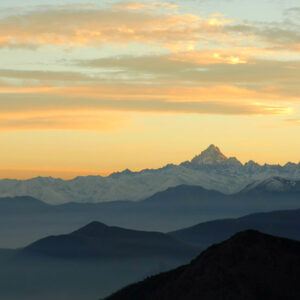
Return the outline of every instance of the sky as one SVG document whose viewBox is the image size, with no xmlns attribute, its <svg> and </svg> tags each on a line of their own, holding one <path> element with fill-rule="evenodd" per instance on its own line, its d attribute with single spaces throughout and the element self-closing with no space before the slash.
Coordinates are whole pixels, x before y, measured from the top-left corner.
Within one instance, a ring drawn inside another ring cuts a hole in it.
<svg viewBox="0 0 300 300">
<path fill-rule="evenodd" d="M 300 0 L 227 0 L 121 1 L 75 1 L 1 0 L 0 8 L 0 178 L 28 178 L 39 176 L 70 178 L 80 175 L 108 174 L 128 168 L 134 170 L 159 167 L 188 160 L 212 144 L 218 145 L 226 156 L 235 156 L 243 162 L 254 160 L 260 163 L 284 164 L 289 161 L 300 162 Z"/>
</svg>

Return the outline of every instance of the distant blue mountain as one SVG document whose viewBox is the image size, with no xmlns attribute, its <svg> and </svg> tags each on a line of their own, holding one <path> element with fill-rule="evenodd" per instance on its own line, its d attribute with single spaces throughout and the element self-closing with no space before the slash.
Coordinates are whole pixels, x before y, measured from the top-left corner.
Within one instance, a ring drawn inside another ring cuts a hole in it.
<svg viewBox="0 0 300 300">
<path fill-rule="evenodd" d="M 106 261 L 112 259 L 147 258 L 160 257 L 164 257 L 168 259 L 173 259 L 177 258 L 185 259 L 192 258 L 200 250 L 194 247 L 186 245 L 174 239 L 170 236 L 162 233 L 131 230 L 118 227 L 111 227 L 99 222 L 93 222 L 80 229 L 69 234 L 54 236 L 50 236 L 37 241 L 21 250 L 22 255 L 62 258 L 69 259 L 98 259 Z"/>
<path fill-rule="evenodd" d="M 227 195 L 217 191 L 209 190 L 196 186 L 180 185 L 158 193 L 142 201 L 119 201 L 100 203 L 68 203 L 61 205 L 49 205 L 30 197 L 5 198 L 0 200 L 0 213 L 2 225 L 0 229 L 0 247 L 21 247 L 33 241 L 49 235 L 66 233 L 77 227 L 81 227 L 94 220 L 111 225 L 139 230 L 145 230 L 166 232 L 176 230 L 210 220 L 240 217 L 252 213 L 279 210 L 288 210 L 300 208 L 300 201 L 299 182 L 276 177 L 246 187 L 241 192 L 231 195 Z"/>
<path fill-rule="evenodd" d="M 22 249 L 12 250 L 0 249 L 0 299 L 11 300 L 21 299 L 26 300 L 50 300 L 54 299 L 65 300 L 89 300 L 96 299 L 100 296 L 105 296 L 127 284 L 143 279 L 148 276 L 162 272 L 188 262 L 199 253 L 199 249 L 182 243 L 163 233 L 130 230 L 117 227 L 111 227 L 99 222 L 92 222 L 78 230 L 62 235 L 46 237 L 33 243 Z"/>
<path fill-rule="evenodd" d="M 300 209 L 296 210 L 280 211 L 252 214 L 241 218 L 217 220 L 199 224 L 194 226 L 168 233 L 173 237 L 181 241 L 198 247 L 205 248 L 213 244 L 218 243 L 227 239 L 231 236 L 238 232 L 250 229 L 257 230 L 261 232 L 300 241 Z"/>
</svg>

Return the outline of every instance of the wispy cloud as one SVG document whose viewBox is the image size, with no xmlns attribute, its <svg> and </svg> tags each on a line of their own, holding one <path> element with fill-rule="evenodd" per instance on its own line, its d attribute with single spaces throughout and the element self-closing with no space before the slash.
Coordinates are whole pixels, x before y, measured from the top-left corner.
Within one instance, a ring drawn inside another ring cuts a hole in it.
<svg viewBox="0 0 300 300">
<path fill-rule="evenodd" d="M 132 42 L 149 45 L 151 54 L 108 56 L 103 55 L 98 59 L 84 59 L 68 61 L 70 65 L 61 67 L 65 70 L 67 66 L 77 71 L 56 71 L 0 69 L 0 94 L 1 128 L 82 128 L 86 129 L 93 128 L 105 129 L 119 124 L 112 119 L 103 117 L 103 123 L 99 122 L 98 115 L 102 112 L 114 112 L 184 113 L 229 115 L 289 115 L 293 113 L 292 103 L 299 101 L 300 60 L 289 58 L 288 54 L 297 53 L 300 40 L 296 24 L 286 21 L 282 23 L 246 23 L 218 14 L 204 16 L 197 13 L 187 13 L 177 5 L 166 2 L 150 2 L 125 1 L 101 6 L 92 3 L 85 5 L 64 5 L 44 7 L 14 15 L 4 16 L 0 19 L 0 47 L 40 49 L 44 45 L 75 47 L 92 46 L 99 47 L 112 44 L 125 47 Z M 96 116 L 90 112 L 97 110 Z M 71 119 L 76 119 L 72 125 Z"/>
<path fill-rule="evenodd" d="M 0 94 L 0 102 L 1 114 L 12 113 L 25 113 L 35 111 L 69 111 L 74 112 L 98 110 L 143 112 L 176 113 L 214 114 L 227 115 L 269 115 L 288 114 L 292 111 L 289 107 L 282 105 L 273 105 L 258 101 L 259 97 L 263 100 L 264 94 L 260 95 L 256 92 L 241 88 L 227 86 L 211 87 L 190 87 L 162 86 L 152 87 L 144 85 L 142 86 L 119 86 L 105 85 L 101 87 L 97 86 L 55 88 L 51 87 L 36 87 L 21 89 L 12 88 Z"/>
<path fill-rule="evenodd" d="M 122 2 L 114 3 L 111 5 L 115 8 L 122 10 L 138 10 L 151 9 L 155 10 L 159 8 L 162 9 L 171 10 L 175 10 L 179 8 L 179 6 L 175 4 L 168 2 L 147 2 L 129 1 L 124 1 Z"/>
<path fill-rule="evenodd" d="M 0 69 L 0 78 L 8 79 L 31 80 L 37 80 L 40 82 L 47 81 L 68 82 L 72 81 L 83 82 L 89 81 L 89 82 L 97 80 L 94 77 L 78 72 L 51 71 L 29 70 L 20 70 L 4 69 Z"/>
<path fill-rule="evenodd" d="M 43 45 L 70 46 L 100 46 L 107 43 L 118 44 L 137 42 L 148 44 L 156 43 L 173 51 L 194 48 L 198 42 L 206 42 L 211 38 L 215 38 L 223 34 L 221 28 L 232 21 L 220 15 L 201 17 L 195 14 L 179 13 L 170 14 L 160 8 L 173 9 L 177 7 L 171 4 L 155 2 L 150 5 L 136 2 L 122 2 L 116 5 L 103 8 L 85 8 L 77 9 L 73 7 L 56 7 L 27 12 L 22 14 L 3 17 L 0 21 L 0 47 L 21 47 L 34 48 Z"/>
<path fill-rule="evenodd" d="M 13 48 L 22 47 L 33 49 L 43 45 L 68 46 L 72 47 L 81 46 L 101 46 L 107 44 L 126 44 L 132 42 L 137 42 L 150 45 L 156 44 L 174 52 L 194 49 L 198 46 L 235 47 L 257 48 L 258 43 L 263 49 L 277 51 L 288 50 L 292 52 L 299 52 L 300 37 L 299 32 L 299 23 L 294 15 L 288 17 L 286 21 L 275 23 L 247 23 L 229 18 L 219 14 L 205 16 L 194 13 L 185 13 L 177 5 L 166 2 L 147 2 L 123 1 L 118 3 L 100 7 L 92 3 L 80 6 L 70 5 L 49 6 L 35 10 L 8 16 L 3 16 L 0 20 L 0 47 L 9 47 Z M 235 62 L 234 57 L 230 62 Z"/>
<path fill-rule="evenodd" d="M 285 121 L 292 125 L 299 126 L 300 126 L 300 118 L 289 118 L 291 119 L 286 119 Z"/>
<path fill-rule="evenodd" d="M 227 94 L 231 94 L 233 100 L 238 94 L 242 100 L 252 97 L 252 99 L 277 100 L 285 102 L 299 100 L 299 95 L 300 61 L 282 61 L 267 59 L 254 59 L 246 58 L 240 51 L 240 54 L 232 52 L 226 54 L 221 51 L 194 51 L 184 54 L 137 56 L 125 56 L 86 60 L 76 62 L 79 66 L 92 68 L 96 70 L 107 69 L 116 70 L 120 70 L 124 79 L 124 71 L 132 81 L 144 78 L 149 82 L 156 83 L 187 86 L 193 85 L 210 86 L 210 94 L 214 94 L 214 90 L 216 91 L 220 90 L 219 86 L 228 86 L 231 88 L 223 89 L 223 99 Z M 238 60 L 241 63 L 226 63 L 225 61 Z M 242 88 L 249 88 L 246 94 Z M 189 87 L 192 92 L 196 92 L 193 87 Z M 201 88 L 199 88 L 198 95 L 202 94 Z M 241 91 L 243 91 L 244 97 L 241 97 Z M 246 64 L 241 62 L 248 59 Z M 214 53 L 219 55 L 214 57 Z"/>
<path fill-rule="evenodd" d="M 0 45 L 12 47 L 29 46 L 37 46 L 46 44 L 76 46 L 89 45 L 94 45 L 104 43 L 126 43 L 132 41 L 141 41 L 145 42 L 154 40 L 163 41 L 164 39 L 171 40 L 185 40 L 183 30 L 188 28 L 190 22 L 196 21 L 200 18 L 191 15 L 173 16 L 166 16 L 162 15 L 152 16 L 150 14 L 138 13 L 128 10 L 100 10 L 86 9 L 82 10 L 66 9 L 55 9 L 51 11 L 37 11 L 18 16 L 12 16 L 4 18 L 0 20 L 1 27 L 0 32 L 1 34 Z"/>
<path fill-rule="evenodd" d="M 0 113 L 0 131 L 31 130 L 77 130 L 100 131 L 113 131 L 117 129 L 124 128 L 125 125 L 130 119 L 122 114 L 109 112 L 88 110 L 84 111 L 60 110 L 48 110 L 36 111 L 37 110 L 23 112 L 21 111 L 6 113 Z"/>
</svg>

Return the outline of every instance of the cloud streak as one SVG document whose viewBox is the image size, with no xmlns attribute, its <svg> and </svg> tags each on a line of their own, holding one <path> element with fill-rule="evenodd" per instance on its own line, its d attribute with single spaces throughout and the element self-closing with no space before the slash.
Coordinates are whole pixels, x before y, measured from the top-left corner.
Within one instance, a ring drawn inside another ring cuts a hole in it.
<svg viewBox="0 0 300 300">
<path fill-rule="evenodd" d="M 133 88 L 126 91 L 125 87 L 119 93 L 113 93 L 114 88 L 108 89 L 102 88 L 102 94 L 98 88 L 84 87 L 80 88 L 72 87 L 74 88 L 46 90 L 33 93 L 34 89 L 28 93 L 2 93 L 0 97 L 0 103 L 1 115 L 16 112 L 23 113 L 34 111 L 76 111 L 85 110 L 89 111 L 96 110 L 130 111 L 135 112 L 183 113 L 209 114 L 232 115 L 268 115 L 285 114 L 289 112 L 288 107 L 276 105 L 270 105 L 252 101 L 250 96 L 248 96 L 248 101 L 239 101 L 242 97 L 246 100 L 245 94 L 248 90 L 236 90 L 236 100 L 232 96 L 232 92 L 230 87 L 210 88 L 195 88 L 194 91 L 189 89 L 181 89 L 177 87 L 173 89 L 170 87 L 164 90 L 158 87 L 156 90 L 140 88 L 141 95 L 138 90 Z M 214 94 L 209 95 L 209 91 L 214 91 Z M 203 95 L 200 92 L 202 89 Z"/>
<path fill-rule="evenodd" d="M 300 118 L 292 118 L 290 119 L 286 119 L 285 121 L 292 125 L 299 126 L 300 126 Z"/>
<path fill-rule="evenodd" d="M 110 57 L 98 59 L 84 60 L 77 62 L 78 66 L 102 69 L 109 68 L 113 70 L 119 70 L 141 74 L 151 74 L 162 78 L 196 80 L 204 82 L 263 82 L 284 82 L 298 80 L 300 73 L 300 61 L 282 61 L 267 59 L 251 59 L 243 57 L 238 50 L 226 55 L 216 49 L 215 51 L 195 51 L 184 54 L 168 55 L 129 56 Z M 226 61 L 235 60 L 235 59 L 243 61 L 248 59 L 248 63 L 226 63 Z"/>
<path fill-rule="evenodd" d="M 105 129 L 118 122 L 110 122 L 110 118 L 103 118 L 102 124 L 98 116 L 102 113 L 132 112 L 230 115 L 256 116 L 261 115 L 289 115 L 293 113 L 293 103 L 299 102 L 300 61 L 296 59 L 287 59 L 287 53 L 296 53 L 300 41 L 296 23 L 264 23 L 248 24 L 231 19 L 219 14 L 205 16 L 194 13 L 187 13 L 178 6 L 171 3 L 125 1 L 105 6 L 90 5 L 78 6 L 74 5 L 50 6 L 0 18 L 0 46 L 8 48 L 28 48 L 41 50 L 43 45 L 70 47 L 101 46 L 113 45 L 125 47 L 134 41 L 155 51 L 143 52 L 139 55 L 102 56 L 98 59 L 86 59 L 68 60 L 69 65 L 59 66 L 64 70 L 68 67 L 75 71 L 55 71 L 0 69 L 0 113 L 2 117 L 0 127 L 16 129 L 51 128 L 93 128 Z M 67 59 L 59 62 L 65 64 Z M 91 113 L 97 111 L 97 116 Z M 281 61 L 281 54 L 285 59 Z"/>
<path fill-rule="evenodd" d="M 213 61 L 205 60 L 206 57 L 212 57 L 215 52 L 199 51 L 194 51 L 185 55 L 181 54 L 140 56 L 128 56 L 112 57 L 75 62 L 80 66 L 92 68 L 96 70 L 106 69 L 117 70 L 121 72 L 123 79 L 125 74 L 133 81 L 141 81 L 143 77 L 154 85 L 159 82 L 163 85 L 177 85 L 184 89 L 186 94 L 203 95 L 211 99 L 212 94 L 216 98 L 230 100 L 237 99 L 244 100 L 249 99 L 263 101 L 279 101 L 283 103 L 299 101 L 299 93 L 300 61 L 282 61 L 267 59 L 249 59 L 247 63 L 231 64 L 220 62 L 218 58 Z M 238 57 L 231 53 L 229 57 Z M 172 87 L 178 94 L 178 89 Z M 198 84 L 198 88 L 192 87 Z M 218 92 L 219 96 L 215 96 Z"/>
<path fill-rule="evenodd" d="M 41 111 L 33 111 L 6 113 L 1 113 L 0 126 L 0 131 L 41 130 L 74 130 L 97 131 L 113 131 L 125 126 L 130 119 L 122 114 L 102 111 L 97 111 L 89 110 L 85 111 L 55 110 L 43 110 Z"/>
<path fill-rule="evenodd" d="M 78 7 L 74 5 L 60 6 L 52 6 L 22 13 L 17 15 L 3 16 L 0 20 L 0 47 L 18 48 L 22 47 L 34 49 L 43 45 L 66 46 L 71 47 L 94 46 L 99 47 L 109 44 L 127 44 L 133 42 L 166 48 L 174 52 L 196 49 L 200 45 L 201 47 L 210 46 L 222 48 L 230 47 L 238 47 L 257 48 L 257 43 L 266 50 L 299 52 L 300 46 L 299 24 L 294 16 L 289 17 L 288 21 L 275 23 L 247 23 L 225 17 L 219 14 L 206 16 L 190 13 L 184 13 L 179 6 L 165 2 L 155 2 L 151 3 L 124 1 L 102 7 L 88 5 Z M 229 64 L 235 61 L 229 60 Z"/>
<path fill-rule="evenodd" d="M 221 26 L 231 21 L 218 16 L 205 18 L 205 19 L 193 14 L 169 14 L 159 10 L 160 5 L 153 6 L 150 11 L 145 10 L 139 11 L 132 9 L 123 9 L 127 4 L 122 8 L 114 6 L 104 9 L 88 8 L 76 9 L 71 7 L 32 11 L 20 15 L 3 17 L 0 21 L 0 46 L 14 48 L 22 47 L 35 48 L 44 45 L 67 46 L 100 46 L 107 43 L 116 44 L 121 44 L 133 42 L 138 42 L 146 44 L 150 44 L 157 43 L 169 49 L 177 49 L 193 47 L 200 40 L 205 40 L 207 36 L 212 36 L 216 34 Z M 153 13 L 153 7 L 157 8 Z"/>
<path fill-rule="evenodd" d="M 95 78 L 83 73 L 79 72 L 50 71 L 30 70 L 20 70 L 4 69 L 0 69 L 0 78 L 9 79 L 29 80 L 46 81 L 70 82 L 74 81 L 81 82 L 90 82 L 95 81 Z M 1 87 L 1 82 L 0 85 Z"/>
<path fill-rule="evenodd" d="M 266 90 L 258 91 L 240 87 L 228 85 L 201 86 L 162 84 L 108 84 L 72 85 L 62 87 L 52 86 L 32 86 L 18 87 L 9 85 L 0 87 L 0 130 L 46 130 L 53 129 L 106 131 L 122 127 L 129 120 L 124 120 L 124 115 L 129 113 L 137 114 L 141 113 L 158 114 L 199 114 L 245 116 L 271 116 L 292 115 L 293 109 L 288 105 L 284 105 L 276 90 Z M 111 117 L 101 117 L 107 114 Z M 118 114 L 121 114 L 119 119 Z"/>
</svg>

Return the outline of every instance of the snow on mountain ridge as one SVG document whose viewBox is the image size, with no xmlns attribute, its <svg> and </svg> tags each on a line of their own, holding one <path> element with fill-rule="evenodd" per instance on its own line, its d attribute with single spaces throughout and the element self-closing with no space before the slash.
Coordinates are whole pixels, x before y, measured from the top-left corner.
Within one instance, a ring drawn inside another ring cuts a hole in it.
<svg viewBox="0 0 300 300">
<path fill-rule="evenodd" d="M 262 181 L 257 181 L 253 183 L 248 185 L 242 192 L 256 191 L 260 191 L 277 192 L 283 192 L 299 190 L 300 192 L 300 180 L 296 180 L 288 179 L 276 176 L 268 178 Z"/>
<path fill-rule="evenodd" d="M 176 165 L 169 164 L 159 169 L 146 169 L 138 172 L 134 172 L 127 170 L 105 177 L 99 176 L 82 176 L 69 180 L 65 180 L 53 178 L 44 178 L 40 177 L 27 180 L 0 180 L 0 197 L 11 197 L 28 195 L 51 204 L 57 204 L 69 202 L 102 202 L 120 200 L 132 200 L 137 201 L 148 197 L 158 192 L 183 184 L 201 186 L 206 189 L 214 189 L 228 194 L 237 192 L 241 190 L 246 186 L 258 180 L 261 181 L 276 176 L 294 179 L 300 179 L 300 164 L 296 164 L 288 163 L 284 166 L 276 165 L 260 165 L 252 161 L 250 161 L 244 165 L 234 157 L 228 158 L 223 154 L 218 147 L 212 145 L 191 161 Z"/>
</svg>

